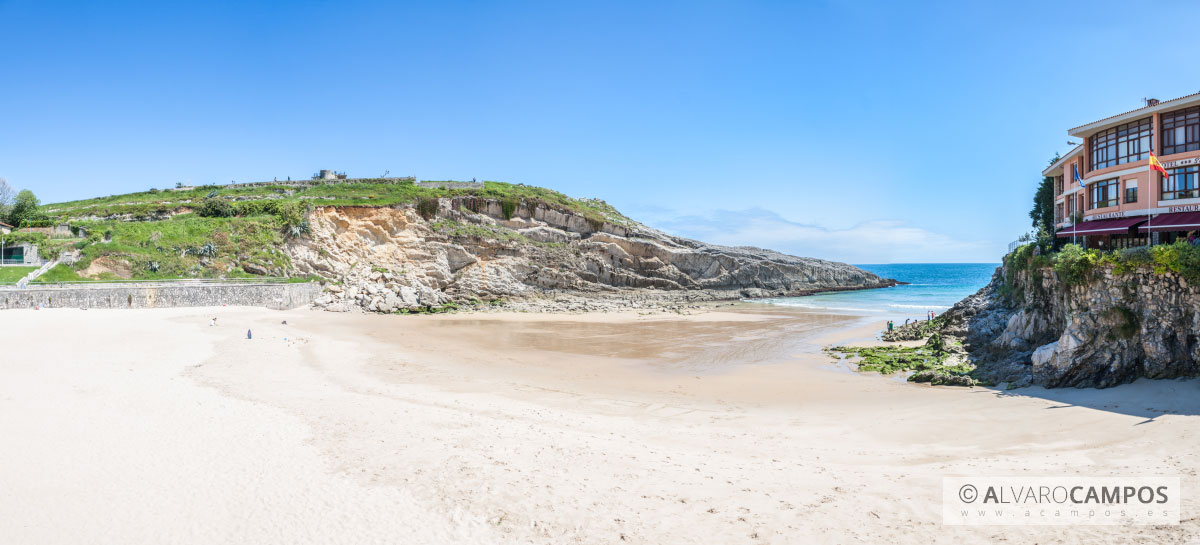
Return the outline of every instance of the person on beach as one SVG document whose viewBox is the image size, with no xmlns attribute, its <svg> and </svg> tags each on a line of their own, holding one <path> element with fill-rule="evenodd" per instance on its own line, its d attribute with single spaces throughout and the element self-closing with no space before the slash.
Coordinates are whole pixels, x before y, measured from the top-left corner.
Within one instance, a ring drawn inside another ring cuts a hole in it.
<svg viewBox="0 0 1200 545">
<path fill-rule="evenodd" d="M 210 327 L 215 326 L 216 319 L 214 316 L 210 321 Z"/>
<path fill-rule="evenodd" d="M 247 332 L 247 339 L 252 339 L 252 335 L 251 330 L 248 329 Z"/>
<path fill-rule="evenodd" d="M 893 322 L 892 320 L 888 320 L 887 325 L 887 330 L 890 332 L 894 331 L 893 330 Z"/>
</svg>

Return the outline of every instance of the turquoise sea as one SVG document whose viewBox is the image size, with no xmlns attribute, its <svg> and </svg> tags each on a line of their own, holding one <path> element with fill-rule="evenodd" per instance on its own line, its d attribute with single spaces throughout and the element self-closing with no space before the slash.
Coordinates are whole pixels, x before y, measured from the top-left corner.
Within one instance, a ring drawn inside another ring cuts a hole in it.
<svg viewBox="0 0 1200 545">
<path fill-rule="evenodd" d="M 938 263 L 934 264 L 861 264 L 855 265 L 885 278 L 892 278 L 910 284 L 888 288 L 824 294 L 810 296 L 766 299 L 758 301 L 772 304 L 851 313 L 867 313 L 901 321 L 907 318 L 923 318 L 928 310 L 940 313 L 987 284 L 998 264 L 977 263 L 955 264 Z"/>
</svg>

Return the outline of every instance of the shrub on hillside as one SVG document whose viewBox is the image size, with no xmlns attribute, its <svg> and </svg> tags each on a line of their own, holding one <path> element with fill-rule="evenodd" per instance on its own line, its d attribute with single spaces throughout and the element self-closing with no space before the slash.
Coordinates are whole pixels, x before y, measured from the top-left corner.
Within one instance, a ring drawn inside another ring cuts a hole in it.
<svg viewBox="0 0 1200 545">
<path fill-rule="evenodd" d="M 228 201 L 221 198 L 216 197 L 205 199 L 200 207 L 196 210 L 196 214 L 202 217 L 232 217 L 236 214 L 233 205 Z"/>
<path fill-rule="evenodd" d="M 1036 244 L 1025 244 L 1018 247 L 1003 257 L 1005 266 L 1019 270 L 1023 270 L 1029 266 Z"/>
<path fill-rule="evenodd" d="M 1183 240 L 1179 240 L 1172 244 L 1155 246 L 1150 249 L 1153 259 L 1155 272 L 1161 274 L 1168 272 L 1173 272 L 1181 275 L 1189 284 L 1200 285 L 1200 247 L 1190 244 Z"/>
<path fill-rule="evenodd" d="M 304 203 L 296 201 L 286 201 L 278 204 L 275 208 L 275 212 L 283 233 L 286 238 L 297 238 L 311 234 L 311 226 L 307 218 L 310 211 L 309 207 Z"/>
<path fill-rule="evenodd" d="M 234 208 L 237 216 L 244 217 L 262 215 L 274 215 L 278 213 L 280 201 L 273 199 L 262 199 L 258 200 L 252 200 L 239 202 L 234 204 Z"/>
<path fill-rule="evenodd" d="M 1105 261 L 1112 264 L 1115 273 L 1122 274 L 1132 272 L 1142 267 L 1151 267 L 1154 263 L 1154 258 L 1150 248 L 1143 246 L 1137 247 L 1121 249 L 1105 255 Z"/>
<path fill-rule="evenodd" d="M 437 198 L 421 197 L 417 199 L 416 210 L 421 217 L 427 220 L 432 219 L 436 214 L 439 206 Z"/>
<path fill-rule="evenodd" d="M 1092 249 L 1086 250 L 1076 244 L 1066 244 L 1051 260 L 1053 268 L 1063 282 L 1070 285 L 1085 283 L 1089 279 L 1091 271 L 1100 263 L 1102 254 L 1098 250 Z"/>
</svg>

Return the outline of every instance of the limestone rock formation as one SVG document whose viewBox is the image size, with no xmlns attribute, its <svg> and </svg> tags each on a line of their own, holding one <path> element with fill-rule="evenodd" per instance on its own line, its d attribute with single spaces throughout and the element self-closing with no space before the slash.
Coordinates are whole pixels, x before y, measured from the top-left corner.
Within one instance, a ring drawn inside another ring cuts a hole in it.
<svg viewBox="0 0 1200 545">
<path fill-rule="evenodd" d="M 620 306 L 636 306 L 664 301 L 690 301 L 790 295 L 823 291 L 891 286 L 895 283 L 847 264 L 792 256 L 758 248 L 717 246 L 666 234 L 634 222 L 603 222 L 544 205 L 520 206 L 507 214 L 499 201 L 466 197 L 440 199 L 435 213 L 423 218 L 415 207 L 321 207 L 309 214 L 312 235 L 290 241 L 286 247 L 296 274 L 316 274 L 336 281 L 316 303 L 327 310 L 361 310 L 385 312 L 441 305 L 453 301 L 486 300 L 535 301 L 584 296 L 594 301 L 620 299 Z"/>
<path fill-rule="evenodd" d="M 1008 383 L 1018 386 L 1036 384 L 1048 387 L 1111 387 L 1141 378 L 1171 378 L 1200 376 L 1200 290 L 1173 273 L 1160 274 L 1146 269 L 1118 274 L 1110 268 L 1100 268 L 1082 285 L 1067 285 L 1050 269 L 1010 271 L 1005 266 L 997 270 L 988 286 L 955 305 L 943 315 L 942 333 L 961 338 L 980 376 L 996 383 Z"/>
</svg>

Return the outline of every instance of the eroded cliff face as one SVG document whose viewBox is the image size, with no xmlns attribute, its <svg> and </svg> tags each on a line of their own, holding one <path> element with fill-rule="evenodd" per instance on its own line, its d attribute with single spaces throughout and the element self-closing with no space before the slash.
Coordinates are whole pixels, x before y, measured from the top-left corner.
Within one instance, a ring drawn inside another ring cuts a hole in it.
<svg viewBox="0 0 1200 545">
<path fill-rule="evenodd" d="M 669 235 L 632 222 L 625 224 L 602 222 L 539 205 L 531 209 L 521 205 L 506 215 L 500 202 L 470 197 L 440 199 L 436 212 L 423 217 L 412 207 L 322 207 L 310 214 L 311 236 L 290 241 L 286 248 L 297 274 L 316 274 L 341 282 L 330 285 L 317 304 L 330 310 L 392 311 L 441 305 L 451 301 L 536 299 L 557 294 L 671 298 L 682 300 L 708 300 L 771 296 L 886 286 L 894 283 L 847 264 L 791 256 L 755 248 L 717 246 Z"/>
<path fill-rule="evenodd" d="M 1048 387 L 1111 387 L 1141 378 L 1172 378 L 1200 376 L 1200 290 L 1173 273 L 1158 274 L 1147 269 L 1118 275 L 1110 268 L 1100 268 L 1082 285 L 1067 285 L 1050 269 L 1011 271 L 1000 267 L 989 285 L 946 312 L 943 331 L 961 338 L 982 375 L 997 383 L 1036 384 Z"/>
</svg>

